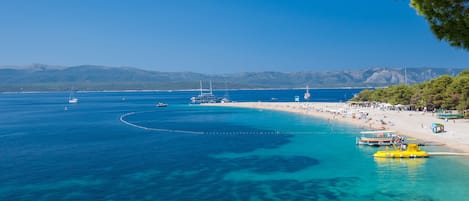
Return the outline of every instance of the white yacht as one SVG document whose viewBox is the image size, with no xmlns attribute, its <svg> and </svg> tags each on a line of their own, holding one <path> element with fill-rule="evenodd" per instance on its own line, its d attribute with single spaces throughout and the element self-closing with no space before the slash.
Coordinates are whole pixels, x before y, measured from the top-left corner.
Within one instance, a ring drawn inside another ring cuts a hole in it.
<svg viewBox="0 0 469 201">
<path fill-rule="evenodd" d="M 71 104 L 74 104 L 78 103 L 78 98 L 74 97 L 73 94 L 73 88 L 72 88 L 69 95 L 69 100 L 67 101 Z"/>
<path fill-rule="evenodd" d="M 200 95 L 199 95 L 196 97 L 192 97 L 191 99 L 191 103 L 194 104 L 211 103 L 217 103 L 221 101 L 221 99 L 216 97 L 217 96 L 213 95 L 212 87 L 212 83 L 210 80 L 210 92 L 208 93 L 204 93 L 203 90 L 202 85 L 202 81 L 200 81 Z"/>
</svg>

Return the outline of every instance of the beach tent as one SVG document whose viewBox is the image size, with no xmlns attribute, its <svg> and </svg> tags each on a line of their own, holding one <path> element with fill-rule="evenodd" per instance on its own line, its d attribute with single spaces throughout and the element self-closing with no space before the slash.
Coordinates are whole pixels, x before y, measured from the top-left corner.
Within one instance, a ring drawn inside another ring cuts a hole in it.
<svg viewBox="0 0 469 201">
<path fill-rule="evenodd" d="M 405 105 L 400 104 L 396 105 L 395 104 L 395 109 L 402 110 L 409 110 L 410 106 L 409 105 Z"/>
<path fill-rule="evenodd" d="M 439 123 L 432 123 L 432 132 L 435 133 L 440 133 L 444 131 L 444 125 Z"/>
<path fill-rule="evenodd" d="M 379 108 L 385 110 L 389 110 L 393 109 L 394 106 L 392 104 L 386 103 L 381 103 L 379 107 L 381 107 Z"/>
</svg>

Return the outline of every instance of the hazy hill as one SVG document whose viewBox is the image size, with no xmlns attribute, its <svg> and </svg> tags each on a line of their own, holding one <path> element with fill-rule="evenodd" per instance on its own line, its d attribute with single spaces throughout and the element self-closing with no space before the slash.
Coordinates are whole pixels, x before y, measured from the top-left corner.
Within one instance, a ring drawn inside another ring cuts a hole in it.
<svg viewBox="0 0 469 201">
<path fill-rule="evenodd" d="M 311 87 L 372 87 L 387 86 L 400 83 L 405 83 L 405 73 L 403 68 L 370 68 L 358 70 L 289 72 L 250 72 L 231 74 L 211 75 L 189 72 L 160 72 L 128 67 L 111 67 L 87 65 L 65 67 L 36 64 L 31 66 L 21 67 L 0 67 L 0 91 L 65 91 L 73 87 L 79 90 L 158 90 L 197 89 L 199 80 L 203 80 L 206 84 L 211 79 L 214 83 L 214 89 L 236 88 L 294 88 L 303 87 L 307 84 Z M 413 84 L 428 80 L 444 74 L 456 75 L 464 69 L 446 68 L 407 68 L 407 84 Z"/>
</svg>

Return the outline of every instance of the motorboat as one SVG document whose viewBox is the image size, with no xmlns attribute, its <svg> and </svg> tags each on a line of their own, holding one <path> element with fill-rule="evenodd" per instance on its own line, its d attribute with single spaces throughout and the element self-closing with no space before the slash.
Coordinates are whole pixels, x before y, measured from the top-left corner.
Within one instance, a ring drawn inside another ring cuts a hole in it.
<svg viewBox="0 0 469 201">
<path fill-rule="evenodd" d="M 356 138 L 356 144 L 358 145 L 379 146 L 388 146 L 392 145 L 396 143 L 396 141 L 400 141 L 400 137 L 397 136 L 395 131 L 362 131 L 364 132 L 359 132 L 363 135 L 361 136 Z"/>
<path fill-rule="evenodd" d="M 168 105 L 168 104 L 160 102 L 156 104 L 156 107 L 167 107 Z"/>
</svg>

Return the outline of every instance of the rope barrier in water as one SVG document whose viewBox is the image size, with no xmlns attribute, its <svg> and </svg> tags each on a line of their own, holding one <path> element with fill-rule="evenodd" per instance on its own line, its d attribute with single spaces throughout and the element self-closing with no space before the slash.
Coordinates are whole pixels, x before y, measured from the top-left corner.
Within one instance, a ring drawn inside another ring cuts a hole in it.
<svg viewBox="0 0 469 201">
<path fill-rule="evenodd" d="M 139 125 L 129 122 L 123 118 L 125 118 L 125 117 L 137 114 L 146 113 L 150 111 L 145 111 L 143 112 L 131 112 L 124 114 L 120 116 L 120 121 L 125 124 L 127 125 L 141 129 L 153 131 L 166 132 L 186 133 L 193 134 L 204 134 L 204 132 L 193 131 L 181 130 L 172 129 L 168 129 L 152 128 Z"/>
<path fill-rule="evenodd" d="M 193 131 L 189 130 L 171 129 L 156 128 L 148 127 L 129 122 L 125 118 L 132 115 L 140 114 L 145 113 L 156 112 L 158 111 L 144 111 L 140 112 L 129 112 L 124 114 L 120 116 L 120 121 L 125 124 L 129 126 L 145 130 L 163 132 L 185 133 L 192 134 L 199 134 L 222 135 L 246 135 L 250 134 L 255 135 L 267 135 L 290 134 L 296 135 L 303 134 L 330 134 L 330 132 L 321 132 L 301 131 L 295 131 L 283 132 L 275 130 L 250 130 L 238 131 L 234 130 L 230 131 L 215 131 L 217 130 L 211 131 Z"/>
<path fill-rule="evenodd" d="M 244 135 L 251 134 L 260 135 L 260 134 L 264 135 L 268 134 L 269 135 L 283 134 L 279 131 L 227 131 L 192 131 L 188 130 L 170 129 L 156 128 L 148 127 L 129 122 L 125 118 L 132 115 L 145 113 L 154 112 L 156 111 L 144 111 L 142 112 L 129 112 L 124 114 L 120 116 L 120 121 L 125 124 L 129 126 L 145 130 L 163 132 L 187 133 L 190 134 L 204 134 L 217 135 L 221 134 L 226 135 Z"/>
</svg>

